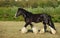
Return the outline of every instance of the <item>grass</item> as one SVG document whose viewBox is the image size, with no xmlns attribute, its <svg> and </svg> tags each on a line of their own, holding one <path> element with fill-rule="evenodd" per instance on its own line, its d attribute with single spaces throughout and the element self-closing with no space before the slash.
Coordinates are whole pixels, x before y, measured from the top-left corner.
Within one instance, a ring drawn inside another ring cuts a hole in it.
<svg viewBox="0 0 60 38">
<path fill-rule="evenodd" d="M 60 22 L 60 4 L 59 6 L 55 8 L 51 7 L 44 7 L 46 8 L 39 7 L 35 8 L 29 7 L 31 8 L 25 8 L 26 10 L 33 13 L 34 14 L 46 13 L 52 16 L 53 18 L 51 19 L 55 22 Z M 0 21 L 23 21 L 25 19 L 21 16 L 17 18 L 19 19 L 14 19 L 14 16 L 17 11 L 19 7 L 14 7 L 16 6 L 12 7 L 0 7 Z"/>
<path fill-rule="evenodd" d="M 47 32 L 43 34 L 37 33 L 39 34 L 35 34 L 31 32 L 29 32 L 26 34 L 22 34 L 19 30 L 24 26 L 25 22 L 21 21 L 20 22 L 12 21 L 0 21 L 0 38 L 60 38 L 60 29 L 59 31 L 60 27 L 60 23 L 54 23 L 56 27 L 57 31 L 57 33 L 55 35 L 51 34 L 48 32 Z M 42 29 L 43 25 L 42 23 L 34 23 L 32 24 L 38 28 L 38 29 Z M 26 27 L 29 29 L 30 29 L 30 26 Z M 50 30 L 49 27 L 47 30 L 51 31 Z"/>
</svg>

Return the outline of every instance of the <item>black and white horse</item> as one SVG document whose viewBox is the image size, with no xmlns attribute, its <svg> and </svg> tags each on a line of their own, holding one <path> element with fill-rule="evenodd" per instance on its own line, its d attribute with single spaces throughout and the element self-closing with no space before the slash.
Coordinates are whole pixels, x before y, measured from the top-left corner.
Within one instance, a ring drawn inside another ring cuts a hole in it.
<svg viewBox="0 0 60 38">
<path fill-rule="evenodd" d="M 22 8 L 18 8 L 18 10 L 16 14 L 15 13 L 15 17 L 17 17 L 21 15 L 23 15 L 24 19 L 26 24 L 24 26 L 21 31 L 23 32 L 21 33 L 27 32 L 26 26 L 27 27 L 29 25 L 30 25 L 34 33 L 37 33 L 39 31 L 36 29 L 37 28 L 33 26 L 32 22 L 39 23 L 39 22 L 43 22 L 44 26 L 44 28 L 39 32 L 42 33 L 46 32 L 47 26 L 48 25 L 51 30 L 51 33 L 54 34 L 56 33 L 56 31 L 55 27 L 53 23 L 50 15 L 44 13 L 38 14 L 33 14 L 30 12 L 29 12 L 26 10 Z M 46 24 L 47 24 L 47 25 L 46 26 Z"/>
</svg>

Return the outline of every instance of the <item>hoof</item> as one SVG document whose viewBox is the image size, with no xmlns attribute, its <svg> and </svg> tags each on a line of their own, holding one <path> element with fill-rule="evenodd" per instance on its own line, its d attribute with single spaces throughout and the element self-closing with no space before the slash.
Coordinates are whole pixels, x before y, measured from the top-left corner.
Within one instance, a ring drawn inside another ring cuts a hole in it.
<svg viewBox="0 0 60 38">
<path fill-rule="evenodd" d="M 44 29 L 42 29 L 41 28 L 40 33 L 45 33 Z"/>
<path fill-rule="evenodd" d="M 51 30 L 52 35 L 53 34 L 56 34 L 56 30 L 52 29 L 54 30 Z"/>
<path fill-rule="evenodd" d="M 50 29 L 52 34 L 56 34 L 56 30 L 49 26 Z"/>
<path fill-rule="evenodd" d="M 32 28 L 34 34 L 37 34 L 38 32 L 37 28 L 35 27 Z"/>
<path fill-rule="evenodd" d="M 24 26 L 21 30 L 21 33 L 27 33 L 27 30 Z"/>
</svg>

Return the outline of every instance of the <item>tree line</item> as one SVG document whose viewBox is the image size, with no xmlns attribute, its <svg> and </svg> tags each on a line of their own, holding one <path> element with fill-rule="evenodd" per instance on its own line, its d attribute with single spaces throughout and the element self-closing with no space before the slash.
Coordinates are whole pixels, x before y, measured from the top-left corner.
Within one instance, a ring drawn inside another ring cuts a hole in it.
<svg viewBox="0 0 60 38">
<path fill-rule="evenodd" d="M 30 7 L 35 8 L 39 6 L 40 7 L 54 7 L 54 8 L 60 5 L 60 1 L 58 0 L 0 0 L 0 7 L 10 7 L 14 6 L 21 7 Z"/>
</svg>

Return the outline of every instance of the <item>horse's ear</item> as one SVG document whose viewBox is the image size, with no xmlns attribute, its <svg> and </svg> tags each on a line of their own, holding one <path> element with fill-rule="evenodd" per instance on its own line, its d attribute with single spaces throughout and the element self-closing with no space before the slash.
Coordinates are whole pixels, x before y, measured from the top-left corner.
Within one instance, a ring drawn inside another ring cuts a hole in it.
<svg viewBox="0 0 60 38">
<path fill-rule="evenodd" d="M 19 8 L 17 9 L 22 10 L 24 8 Z"/>
</svg>

